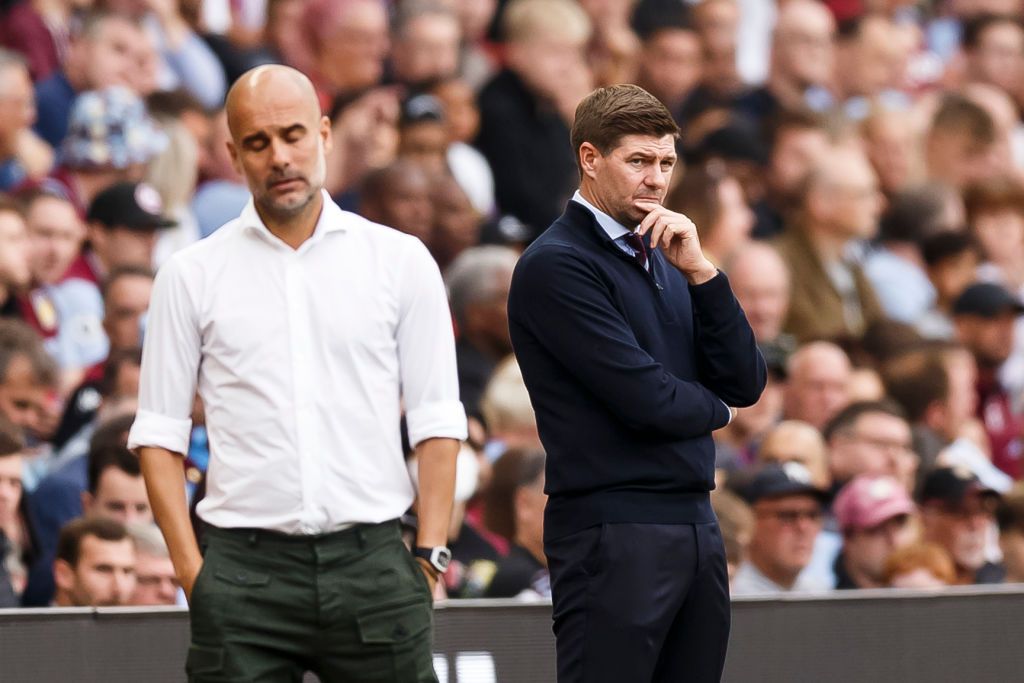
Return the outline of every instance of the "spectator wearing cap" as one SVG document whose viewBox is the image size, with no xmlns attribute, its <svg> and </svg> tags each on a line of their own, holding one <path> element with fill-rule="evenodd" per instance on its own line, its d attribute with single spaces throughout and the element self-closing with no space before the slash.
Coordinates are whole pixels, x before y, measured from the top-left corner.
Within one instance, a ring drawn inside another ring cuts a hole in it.
<svg viewBox="0 0 1024 683">
<path fill-rule="evenodd" d="M 977 283 L 967 288 L 955 302 L 953 312 L 958 339 L 973 353 L 978 367 L 978 417 L 983 423 L 989 440 L 993 464 L 1015 479 L 1020 479 L 1024 474 L 1024 419 L 1014 413 L 1011 396 L 998 376 L 999 369 L 1013 353 L 1016 320 L 1024 311 L 1024 306 L 1019 299 L 1000 285 L 992 283 Z"/>
<path fill-rule="evenodd" d="M 72 108 L 66 136 L 61 143 L 59 157 L 60 164 L 50 175 L 64 194 L 73 201 L 83 219 L 88 208 L 98 194 L 115 183 L 142 179 L 146 164 L 167 145 L 167 137 L 154 123 L 149 116 L 143 101 L 129 89 L 119 86 L 112 86 L 102 90 L 85 92 L 76 99 Z"/>
<path fill-rule="evenodd" d="M 894 550 L 886 561 L 885 572 L 885 585 L 891 587 L 918 590 L 939 590 L 954 583 L 956 578 L 955 566 L 949 555 L 942 547 L 932 543 L 914 543 Z"/>
<path fill-rule="evenodd" d="M 469 415 L 480 417 L 480 403 L 484 389 L 499 363 L 512 352 L 509 330 L 507 302 L 513 272 L 519 256 L 512 248 L 488 245 L 467 249 L 455 260 L 444 274 L 457 331 L 456 352 L 459 381 L 460 397 Z"/>
<path fill-rule="evenodd" d="M 819 430 L 849 403 L 849 389 L 852 373 L 852 367 L 848 356 L 841 348 L 829 342 L 811 342 L 800 347 L 789 357 L 786 367 L 786 379 L 783 401 L 784 419 L 799 420 L 810 424 Z"/>
<path fill-rule="evenodd" d="M 584 48 L 591 35 L 591 22 L 578 4 L 569 0 L 513 0 L 502 13 L 507 68 L 496 75 L 480 92 L 481 129 L 475 144 L 487 159 L 494 173 L 498 208 L 503 213 L 512 215 L 531 228 L 535 236 L 559 216 L 571 194 L 577 177 L 573 150 L 566 142 L 569 138 L 568 124 L 578 101 L 588 90 Z"/>
<path fill-rule="evenodd" d="M 798 218 L 777 241 L 776 245 L 787 264 L 794 281 L 802 285 L 794 290 L 785 329 L 799 340 L 859 337 L 874 322 L 882 318 L 883 314 L 874 290 L 859 264 L 849 257 L 848 248 L 857 241 L 875 237 L 881 204 L 876 175 L 862 152 L 852 148 L 834 148 L 815 162 L 807 180 Z"/>
<path fill-rule="evenodd" d="M 919 458 L 913 450 L 911 428 L 901 407 L 893 401 L 886 399 L 879 401 L 861 401 L 850 404 L 829 421 L 823 431 L 829 450 L 829 461 L 834 485 L 841 486 L 860 475 L 891 476 L 900 482 L 908 492 L 914 490 Z"/>
<path fill-rule="evenodd" d="M 72 34 L 63 67 L 36 85 L 36 102 L 39 114 L 34 129 L 51 147 L 59 148 L 68 132 L 74 104 L 78 95 L 88 91 L 104 89 L 113 86 L 132 88 L 138 64 L 138 58 L 145 48 L 145 36 L 139 24 L 125 15 L 97 11 L 89 13 Z"/>
<path fill-rule="evenodd" d="M 32 278 L 31 259 L 31 244 L 29 240 L 24 214 L 20 206 L 8 200 L 0 200 L 0 318 L 20 318 L 21 313 L 17 298 L 30 287 Z"/>
<path fill-rule="evenodd" d="M 38 137 L 31 129 L 37 115 L 33 88 L 26 65 L 21 56 L 13 52 L 0 48 L 0 191 L 9 191 L 31 178 L 40 178 L 48 173 L 54 161 L 53 149 Z"/>
<path fill-rule="evenodd" d="M 151 267 L 157 238 L 160 230 L 174 226 L 175 222 L 164 215 L 162 199 L 153 187 L 144 183 L 116 183 L 99 194 L 90 205 L 87 217 L 91 250 L 85 255 L 95 282 L 102 283 L 113 270 L 122 267 Z"/>
<path fill-rule="evenodd" d="M 435 0 L 411 0 L 400 4 L 392 22 L 391 51 L 391 75 L 398 83 L 415 88 L 420 88 L 430 83 L 455 76 L 459 66 L 459 55 L 462 31 L 458 16 L 446 5 Z"/>
<path fill-rule="evenodd" d="M 839 492 L 831 507 L 843 536 L 843 546 L 834 563 L 835 589 L 878 588 L 886 585 L 885 577 L 886 561 L 893 551 L 915 540 L 916 530 L 912 523 L 915 506 L 902 482 L 888 476 L 861 475 L 848 482 Z"/>
<path fill-rule="evenodd" d="M 430 174 L 420 165 L 407 159 L 396 161 L 385 167 L 368 173 L 362 183 L 358 200 L 358 210 L 361 215 L 372 221 L 418 238 L 426 245 L 432 244 L 433 210 L 430 193 L 431 187 Z"/>
<path fill-rule="evenodd" d="M 1006 570 L 989 560 L 990 552 L 988 542 L 995 523 L 994 513 L 999 497 L 996 492 L 985 487 L 974 473 L 965 467 L 938 467 L 925 477 L 919 497 L 924 540 L 938 544 L 948 552 L 956 565 L 956 584 L 1000 583 L 1004 578 Z"/>
<path fill-rule="evenodd" d="M 1006 573 L 1006 581 L 1014 583 L 1024 583 L 1024 486 L 1018 485 L 1015 489 L 1003 496 L 996 510 L 996 518 L 999 529 L 999 541 Z"/>
<path fill-rule="evenodd" d="M 53 565 L 54 580 L 57 587 L 53 605 L 63 607 L 98 607 L 127 605 L 136 585 L 135 568 L 136 555 L 133 541 L 122 523 L 112 519 L 97 517 L 83 517 L 68 523 L 61 531 L 57 549 L 57 558 Z"/>
<path fill-rule="evenodd" d="M 816 539 L 822 527 L 825 492 L 813 485 L 810 473 L 802 466 L 793 462 L 782 465 L 765 465 L 754 477 L 746 491 L 746 497 L 754 512 L 755 522 L 749 548 L 749 558 L 738 570 L 732 585 L 732 595 L 798 592 L 810 592 L 827 589 L 827 585 L 817 585 L 800 575 L 811 559 Z"/>
</svg>

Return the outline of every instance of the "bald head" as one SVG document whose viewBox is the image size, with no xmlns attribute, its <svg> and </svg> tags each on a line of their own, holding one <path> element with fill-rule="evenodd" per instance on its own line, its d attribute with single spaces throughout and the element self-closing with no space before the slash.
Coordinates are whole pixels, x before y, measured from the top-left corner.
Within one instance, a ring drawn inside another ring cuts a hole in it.
<svg viewBox="0 0 1024 683">
<path fill-rule="evenodd" d="M 814 484 L 820 488 L 827 489 L 831 483 L 828 468 L 826 444 L 819 430 L 807 423 L 797 420 L 786 420 L 774 427 L 762 440 L 758 453 L 758 461 L 764 463 L 778 463 L 797 462 L 805 466 L 811 474 Z"/>
<path fill-rule="evenodd" d="M 852 368 L 846 353 L 836 345 L 828 342 L 811 342 L 799 348 L 791 357 L 787 365 L 787 381 L 784 400 L 784 414 L 787 419 L 799 419 L 819 429 L 849 402 L 848 392 Z"/>
<path fill-rule="evenodd" d="M 735 295 L 745 313 L 758 343 L 771 342 L 779 336 L 788 310 L 790 297 L 790 276 L 787 266 L 774 247 L 762 242 L 751 242 L 740 249 L 727 265 L 726 269 Z"/>
<path fill-rule="evenodd" d="M 265 65 L 249 70 L 238 79 L 230 89 L 227 95 L 225 108 L 232 137 L 237 140 L 236 130 L 240 122 L 239 117 L 249 113 L 255 106 L 274 106 L 285 101 L 296 102 L 308 107 L 312 118 L 319 119 L 322 114 L 318 97 L 311 81 L 301 72 L 291 67 L 280 65 Z"/>
</svg>

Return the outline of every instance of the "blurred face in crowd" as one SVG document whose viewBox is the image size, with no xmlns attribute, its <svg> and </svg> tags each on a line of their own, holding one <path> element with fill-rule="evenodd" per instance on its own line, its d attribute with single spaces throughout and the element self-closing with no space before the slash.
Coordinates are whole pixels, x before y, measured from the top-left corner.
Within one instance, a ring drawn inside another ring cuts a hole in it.
<svg viewBox="0 0 1024 683">
<path fill-rule="evenodd" d="M 830 443 L 830 458 L 833 474 L 838 481 L 845 481 L 862 474 L 892 476 L 909 487 L 913 487 L 913 476 L 916 472 L 917 457 L 912 448 L 912 435 L 908 423 L 901 418 L 881 412 L 864 413 L 850 428 L 834 434 Z"/>
<path fill-rule="evenodd" d="M 792 495 L 759 501 L 754 504 L 755 527 L 750 546 L 751 561 L 767 576 L 778 583 L 791 585 L 810 561 L 816 537 L 821 530 L 822 522 L 821 504 L 811 495 Z"/>
<path fill-rule="evenodd" d="M 32 125 L 36 118 L 36 110 L 34 88 L 27 69 L 19 65 L 13 65 L 0 70 L 0 153 L 6 155 L 12 153 L 19 133 Z"/>
<path fill-rule="evenodd" d="M 938 544 L 947 550 L 957 566 L 964 570 L 974 572 L 986 563 L 985 554 L 987 534 L 994 519 L 993 513 L 994 505 L 992 498 L 978 494 L 968 494 L 963 501 L 958 504 L 935 501 L 925 504 L 922 509 L 922 517 L 925 539 Z"/>
<path fill-rule="evenodd" d="M 458 67 L 461 32 L 457 18 L 453 15 L 438 13 L 431 13 L 415 17 L 405 26 L 402 34 L 397 37 L 392 50 L 392 61 L 396 79 L 403 83 L 415 85 L 454 76 Z"/>
<path fill-rule="evenodd" d="M 865 577 L 873 584 L 880 585 L 884 582 L 885 564 L 890 554 L 896 549 L 912 542 L 915 536 L 915 531 L 909 515 L 899 515 L 873 527 L 862 529 L 849 530 L 844 533 L 843 552 L 847 566 L 857 574 Z"/>
<path fill-rule="evenodd" d="M 92 223 L 89 227 L 89 239 L 94 252 L 103 266 L 108 272 L 116 268 L 126 266 L 151 267 L 153 263 L 153 256 L 159 234 L 158 230 L 150 229 L 135 230 L 124 226 L 108 227 L 98 223 Z"/>
<path fill-rule="evenodd" d="M 721 97 L 727 97 L 742 90 L 743 84 L 737 68 L 736 49 L 736 39 L 733 35 L 713 40 L 706 38 L 703 42 L 703 58 L 702 81 L 704 85 L 717 95 Z"/>
<path fill-rule="evenodd" d="M 755 223 L 755 216 L 747 204 L 740 184 L 735 177 L 728 176 L 719 181 L 717 190 L 718 212 L 717 219 L 708 234 L 704 246 L 720 263 L 730 259 L 742 246 L 750 241 L 750 235 Z"/>
<path fill-rule="evenodd" d="M 779 337 L 789 307 L 790 291 L 790 277 L 784 261 L 772 247 L 759 243 L 752 243 L 742 248 L 728 265 L 728 274 L 734 293 L 744 312 L 758 342 L 770 342 Z"/>
<path fill-rule="evenodd" d="M 977 365 L 971 353 L 965 349 L 956 349 L 946 353 L 943 358 L 946 371 L 949 393 L 946 402 L 944 419 L 947 437 L 952 439 L 959 435 L 964 425 L 976 415 L 978 397 L 976 392 L 977 378 Z"/>
<path fill-rule="evenodd" d="M 449 176 L 444 176 L 434 184 L 433 196 L 434 216 L 434 228 L 432 237 L 431 250 L 442 265 L 448 264 L 461 252 L 479 242 L 481 223 L 481 217 L 457 182 Z"/>
<path fill-rule="evenodd" d="M 676 28 L 666 28 L 653 33 L 642 46 L 642 54 L 639 60 L 639 83 L 671 109 L 677 108 L 700 81 L 703 61 L 700 39 L 694 31 Z"/>
<path fill-rule="evenodd" d="M 868 15 L 862 21 L 859 36 L 840 42 L 837 54 L 837 77 L 846 96 L 874 96 L 889 88 L 900 87 L 905 58 L 905 49 L 894 26 L 889 19 L 881 15 Z"/>
<path fill-rule="evenodd" d="M 818 430 L 808 424 L 797 421 L 785 421 L 778 425 L 765 436 L 758 452 L 758 461 L 765 464 L 774 463 L 782 465 L 788 462 L 797 462 L 806 468 L 810 474 L 814 486 L 825 491 L 831 486 L 831 477 L 829 473 L 825 444 Z"/>
<path fill-rule="evenodd" d="M 869 239 L 875 236 L 882 207 L 882 200 L 876 175 L 862 152 L 850 149 L 838 149 L 820 159 L 818 168 L 815 172 L 815 180 L 809 189 L 806 208 L 809 220 L 835 237 L 845 239 Z"/>
<path fill-rule="evenodd" d="M 999 542 L 1003 557 L 1003 563 L 1007 573 L 1006 582 L 1020 583 L 1024 581 L 1024 531 L 1018 528 L 1014 528 L 1000 532 Z"/>
<path fill-rule="evenodd" d="M 86 491 L 82 493 L 83 512 L 87 515 L 93 514 L 117 520 L 127 525 L 134 523 L 151 523 L 153 519 L 144 480 L 141 475 L 132 475 L 114 466 L 109 466 L 101 472 L 95 494 Z"/>
<path fill-rule="evenodd" d="M 141 29 L 133 23 L 118 16 L 109 16 L 94 28 L 93 32 L 72 43 L 68 60 L 68 75 L 78 90 L 100 89 L 115 85 L 132 88 L 138 84 L 140 56 L 146 49 L 146 39 Z"/>
<path fill-rule="evenodd" d="M 27 223 L 32 252 L 31 264 L 33 279 L 39 284 L 54 284 L 60 281 L 64 274 L 80 252 L 85 236 L 85 228 L 78 216 L 77 211 L 71 203 L 60 198 L 49 196 L 42 196 L 35 200 L 28 209 Z"/>
<path fill-rule="evenodd" d="M 131 86 L 140 96 L 145 97 L 161 89 L 160 80 L 161 56 L 152 38 L 147 34 L 143 33 L 137 47 L 135 58 L 136 66 L 131 75 Z"/>
<path fill-rule="evenodd" d="M 928 275 L 931 282 L 937 290 L 939 301 L 949 303 L 955 301 L 964 290 L 976 280 L 976 273 L 980 260 L 977 252 L 973 249 L 969 249 L 960 253 L 946 258 L 928 267 Z"/>
<path fill-rule="evenodd" d="M 352 0 L 341 7 L 334 19 L 335 25 L 326 30 L 323 40 L 319 41 L 318 68 L 334 89 L 345 92 L 355 92 L 379 83 L 384 71 L 384 61 L 390 48 L 388 20 L 385 5 L 377 0 Z"/>
<path fill-rule="evenodd" d="M 515 494 L 516 542 L 529 549 L 540 550 L 543 546 L 543 527 L 544 511 L 547 501 L 547 496 L 544 492 L 544 477 L 543 472 L 535 482 L 517 488 Z"/>
<path fill-rule="evenodd" d="M 848 388 L 851 372 L 851 366 L 845 353 L 833 345 L 816 343 L 798 350 L 791 359 L 785 393 L 785 418 L 804 421 L 819 429 L 848 403 Z"/>
<path fill-rule="evenodd" d="M 141 330 L 140 323 L 143 315 L 147 312 L 151 295 L 153 283 L 151 278 L 139 275 L 121 275 L 108 288 L 106 300 L 103 325 L 109 339 L 112 349 L 130 349 L 141 346 Z"/>
<path fill-rule="evenodd" d="M 0 290 L 20 290 L 28 287 L 31 281 L 31 252 L 27 229 L 24 220 L 19 214 L 12 211 L 0 210 Z"/>
<path fill-rule="evenodd" d="M 702 39 L 706 41 L 721 43 L 727 40 L 734 40 L 737 32 L 740 16 L 739 5 L 733 0 L 707 0 L 698 4 L 694 8 L 694 18 Z"/>
<path fill-rule="evenodd" d="M 477 107 L 473 90 L 466 82 L 458 79 L 450 79 L 435 87 L 431 92 L 442 103 L 448 128 L 449 141 L 469 143 L 474 140 L 478 132 L 480 123 L 480 115 Z"/>
<path fill-rule="evenodd" d="M 400 132 L 398 156 L 418 164 L 431 174 L 436 175 L 445 173 L 447 169 L 448 132 L 445 123 L 440 121 L 423 121 L 404 126 Z"/>
<path fill-rule="evenodd" d="M 77 565 L 73 567 L 63 560 L 58 559 L 55 563 L 54 577 L 57 588 L 57 602 L 62 606 L 119 606 L 127 604 L 135 588 L 135 551 L 132 541 L 128 538 L 118 541 L 107 541 L 93 535 L 86 535 L 81 540 Z"/>
<path fill-rule="evenodd" d="M 403 164 L 390 174 L 386 183 L 379 196 L 363 196 L 361 210 L 367 218 L 400 231 L 417 237 L 427 245 L 432 240 L 433 210 L 431 195 L 431 185 L 429 177 L 421 167 L 411 164 Z"/>
<path fill-rule="evenodd" d="M 173 564 L 168 556 L 161 557 L 139 552 L 136 556 L 136 562 L 135 569 L 136 581 L 135 589 L 128 603 L 134 606 L 145 606 L 176 605 L 177 593 L 180 586 L 174 570 Z"/>
<path fill-rule="evenodd" d="M 998 145 L 979 141 L 966 130 L 938 130 L 932 129 L 927 139 L 927 168 L 930 178 L 943 182 L 961 192 L 967 185 L 990 178 L 998 169 Z"/>
<path fill-rule="evenodd" d="M 263 67 L 249 73 L 245 82 L 237 83 L 229 94 L 226 110 L 232 138 L 228 146 L 236 170 L 243 176 L 261 216 L 276 221 L 286 221 L 302 213 L 321 192 L 326 174 L 326 154 L 331 148 L 331 122 L 321 114 L 318 100 L 310 82 L 297 72 L 281 67 Z"/>
<path fill-rule="evenodd" d="M 954 319 L 958 339 L 973 352 L 978 366 L 989 369 L 998 367 L 1009 358 L 1014 348 L 1016 315 L 1010 310 L 991 318 L 970 314 L 957 315 Z"/>
<path fill-rule="evenodd" d="M 630 134 L 622 137 L 618 145 L 603 154 L 589 142 L 582 143 L 579 151 L 584 177 L 583 182 L 589 189 L 596 206 L 612 217 L 622 225 L 629 227 L 638 225 L 649 212 L 637 203 L 663 203 L 676 162 L 675 141 L 671 134 L 660 137 Z"/>
<path fill-rule="evenodd" d="M 740 437 L 755 440 L 769 430 L 782 417 L 783 389 L 779 382 L 770 377 L 765 388 L 757 402 L 753 406 L 739 408 L 730 426 L 734 427 Z"/>
<path fill-rule="evenodd" d="M 11 358 L 6 374 L 0 381 L 0 413 L 15 425 L 25 430 L 30 436 L 42 440 L 49 440 L 57 426 L 61 412 L 61 407 L 56 396 L 56 387 L 41 383 L 34 373 L 31 361 L 27 355 L 18 354 Z"/>
<path fill-rule="evenodd" d="M 1024 258 L 1024 215 L 1014 209 L 1006 208 L 976 215 L 973 222 L 972 229 L 979 242 L 986 260 L 999 264 L 1004 264 L 1013 268 L 1019 267 L 1021 259 Z"/>
<path fill-rule="evenodd" d="M 778 203 L 783 205 L 794 203 L 798 198 L 799 191 L 808 174 L 818 159 L 828 151 L 829 139 L 825 130 L 814 128 L 790 127 L 779 132 L 769 161 L 768 178 L 768 187 Z"/>
<path fill-rule="evenodd" d="M 542 97 L 558 101 L 566 83 L 575 83 L 581 70 L 585 71 L 587 67 L 584 57 L 585 41 L 548 30 L 538 32 L 532 38 L 508 42 L 506 46 L 506 59 L 509 66 L 529 87 Z"/>
<path fill-rule="evenodd" d="M 881 188 L 887 193 L 895 193 L 906 187 L 912 178 L 914 160 L 916 152 L 916 140 L 912 122 L 903 112 L 885 111 L 873 117 L 866 122 L 864 129 L 864 138 L 869 159 L 878 176 Z"/>
<path fill-rule="evenodd" d="M 829 84 L 834 67 L 834 44 L 835 22 L 830 12 L 820 3 L 807 0 L 799 0 L 782 5 L 775 30 L 773 45 L 773 78 L 778 77 L 802 90 L 813 85 L 825 86 Z"/>
<path fill-rule="evenodd" d="M 973 50 L 967 51 L 967 71 L 970 79 L 992 84 L 1010 93 L 1018 92 L 1024 73 L 1024 29 L 1014 21 L 1002 21 L 991 25 L 982 32 L 978 46 Z"/>
<path fill-rule="evenodd" d="M 9 529 L 11 524 L 18 518 L 18 513 L 23 491 L 22 483 L 23 479 L 22 475 L 23 457 L 18 453 L 0 456 L 0 529 Z"/>
</svg>

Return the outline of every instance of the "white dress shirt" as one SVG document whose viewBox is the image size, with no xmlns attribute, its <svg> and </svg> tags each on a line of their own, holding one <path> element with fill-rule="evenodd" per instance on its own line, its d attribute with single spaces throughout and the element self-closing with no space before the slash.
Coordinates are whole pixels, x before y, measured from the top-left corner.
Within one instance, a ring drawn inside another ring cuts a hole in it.
<svg viewBox="0 0 1024 683">
<path fill-rule="evenodd" d="M 271 233 L 260 220 L 251 200 L 240 215 L 208 238 L 177 253 L 159 270 L 154 286 L 143 353 L 138 414 L 129 436 L 129 447 L 153 446 L 186 454 L 192 425 L 190 418 L 196 388 L 203 399 L 210 446 L 207 493 L 197 508 L 203 520 L 220 527 L 257 527 L 295 534 L 325 533 L 358 522 L 374 523 L 401 516 L 413 501 L 414 490 L 404 463 L 398 430 L 403 402 L 412 445 L 431 437 L 466 439 L 466 416 L 459 400 L 452 323 L 439 269 L 418 239 L 342 211 L 324 192 L 324 207 L 313 235 L 295 251 Z"/>
</svg>

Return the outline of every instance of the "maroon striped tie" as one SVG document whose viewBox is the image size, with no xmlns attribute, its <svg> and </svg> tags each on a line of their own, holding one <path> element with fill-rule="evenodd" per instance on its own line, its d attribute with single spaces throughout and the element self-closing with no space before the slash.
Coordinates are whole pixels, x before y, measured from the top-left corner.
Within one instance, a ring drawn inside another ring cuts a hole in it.
<svg viewBox="0 0 1024 683">
<path fill-rule="evenodd" d="M 623 237 L 627 245 L 633 249 L 634 253 L 633 259 L 642 267 L 646 270 L 648 265 L 648 260 L 645 246 L 640 236 L 634 232 L 630 232 Z"/>
</svg>

